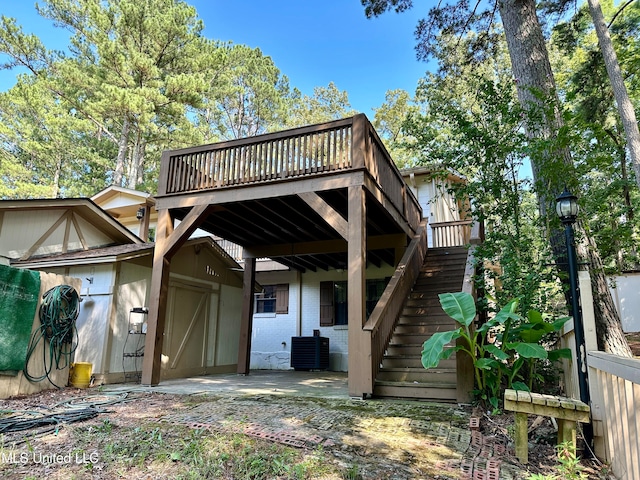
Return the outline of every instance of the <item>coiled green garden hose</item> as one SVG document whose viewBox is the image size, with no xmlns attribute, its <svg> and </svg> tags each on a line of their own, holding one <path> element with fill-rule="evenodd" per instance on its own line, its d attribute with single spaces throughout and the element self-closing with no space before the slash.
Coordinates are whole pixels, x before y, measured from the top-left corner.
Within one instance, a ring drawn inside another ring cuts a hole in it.
<svg viewBox="0 0 640 480">
<path fill-rule="evenodd" d="M 45 292 L 39 311 L 40 326 L 32 335 L 23 372 L 26 378 L 33 382 L 39 382 L 47 378 L 51 384 L 58 388 L 62 388 L 51 379 L 50 374 L 54 365 L 59 369 L 64 369 L 70 365 L 71 356 L 78 346 L 78 336 L 76 326 L 76 320 L 79 314 L 80 299 L 75 289 L 68 285 L 59 285 Z M 40 376 L 33 376 L 29 374 L 28 369 L 29 362 L 40 341 L 48 342 L 48 349 L 44 345 L 43 354 L 44 374 Z"/>
</svg>

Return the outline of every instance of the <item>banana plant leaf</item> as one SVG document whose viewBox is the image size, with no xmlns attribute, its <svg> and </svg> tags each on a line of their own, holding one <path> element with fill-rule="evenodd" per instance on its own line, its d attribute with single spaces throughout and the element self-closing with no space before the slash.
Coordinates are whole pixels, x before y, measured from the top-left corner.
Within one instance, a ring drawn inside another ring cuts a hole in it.
<svg viewBox="0 0 640 480">
<path fill-rule="evenodd" d="M 469 294 L 465 292 L 456 292 L 454 293 L 445 293 L 439 295 L 440 303 L 445 312 L 459 323 L 467 327 L 472 323 L 476 316 L 476 308 L 474 298 Z"/>
<path fill-rule="evenodd" d="M 439 363 L 446 355 L 450 356 L 455 347 L 448 348 L 449 352 L 445 352 L 445 347 L 453 341 L 461 336 L 461 329 L 457 329 L 451 331 L 434 333 L 428 340 L 424 342 L 421 357 L 421 361 L 424 368 L 427 369 L 436 367 Z"/>
</svg>

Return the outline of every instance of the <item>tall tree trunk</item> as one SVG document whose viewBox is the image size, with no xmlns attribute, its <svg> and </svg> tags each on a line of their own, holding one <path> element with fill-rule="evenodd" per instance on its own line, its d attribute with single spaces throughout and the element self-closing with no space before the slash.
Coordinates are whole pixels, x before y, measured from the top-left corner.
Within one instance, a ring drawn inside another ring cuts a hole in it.
<svg viewBox="0 0 640 480">
<path fill-rule="evenodd" d="M 57 198 L 59 193 L 60 187 L 60 181 L 62 165 L 62 156 L 59 155 L 57 158 L 56 164 L 53 181 L 52 198 Z"/>
<path fill-rule="evenodd" d="M 144 180 L 144 175 L 145 153 L 145 142 L 140 142 L 138 146 L 139 150 L 137 162 L 136 186 L 143 184 Z"/>
<path fill-rule="evenodd" d="M 601 8 L 599 0 L 588 0 L 589 8 L 596 32 L 606 68 L 613 91 L 626 136 L 629 153 L 635 171 L 637 184 L 640 188 L 640 134 L 634 109 L 627 92 L 617 58 Z"/>
<path fill-rule="evenodd" d="M 129 164 L 127 184 L 129 189 L 136 189 L 136 186 L 143 183 L 144 177 L 144 145 L 138 135 L 138 139 L 133 147 L 133 153 L 130 165 Z"/>
<path fill-rule="evenodd" d="M 534 139 L 553 140 L 563 123 L 548 54 L 536 10 L 535 0 L 497 0 L 503 25 L 520 103 L 528 113 L 529 118 L 526 124 L 527 137 Z M 593 241 L 578 222 L 577 237 L 583 242 L 579 251 L 583 259 L 588 261 L 591 268 L 592 289 L 595 302 L 596 325 L 599 347 L 605 351 L 625 356 L 632 356 L 622 332 L 621 322 L 612 300 L 600 259 Z M 576 189 L 576 177 L 569 148 L 561 147 L 532 158 L 532 169 L 537 190 L 540 213 L 551 226 L 550 217 L 554 211 L 555 198 L 560 194 L 565 185 Z M 562 241 L 563 235 L 555 229 L 549 235 L 555 258 L 560 268 L 566 268 L 561 260 L 564 256 L 565 246 Z"/>
<path fill-rule="evenodd" d="M 114 171 L 113 184 L 117 186 L 123 186 L 124 169 L 127 155 L 130 124 L 128 117 L 125 114 L 120 137 L 118 144 L 118 153 L 116 162 L 116 166 Z"/>
</svg>

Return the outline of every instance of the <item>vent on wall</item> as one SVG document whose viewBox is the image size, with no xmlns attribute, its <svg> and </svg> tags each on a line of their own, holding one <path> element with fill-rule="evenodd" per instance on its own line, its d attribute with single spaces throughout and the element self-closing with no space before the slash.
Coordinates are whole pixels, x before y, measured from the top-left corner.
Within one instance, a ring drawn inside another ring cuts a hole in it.
<svg viewBox="0 0 640 480">
<path fill-rule="evenodd" d="M 292 337 L 291 349 L 291 367 L 297 370 L 321 370 L 329 368 L 329 338 L 316 336 L 310 337 Z"/>
</svg>

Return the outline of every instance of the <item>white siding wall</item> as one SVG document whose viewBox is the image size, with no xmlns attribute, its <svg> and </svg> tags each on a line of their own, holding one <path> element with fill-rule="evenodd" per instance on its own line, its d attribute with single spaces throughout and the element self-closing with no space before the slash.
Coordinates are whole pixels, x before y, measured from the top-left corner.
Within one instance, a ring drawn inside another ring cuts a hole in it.
<svg viewBox="0 0 640 480">
<path fill-rule="evenodd" d="M 69 276 L 81 278 L 83 287 L 81 293 L 80 313 L 76 323 L 78 334 L 78 347 L 75 352 L 74 361 L 79 362 L 87 362 L 93 364 L 93 372 L 102 372 L 105 367 L 105 357 L 106 339 L 109 332 L 109 322 L 115 274 L 113 265 L 107 265 L 69 267 Z"/>
<path fill-rule="evenodd" d="M 611 288 L 611 293 L 621 318 L 623 331 L 628 332 L 640 332 L 640 273 L 632 273 L 630 274 L 610 277 L 609 280 L 615 288 Z"/>
<path fill-rule="evenodd" d="M 145 340 L 144 335 L 129 335 L 129 319 L 147 321 L 146 315 L 130 313 L 131 309 L 135 307 L 148 307 L 148 302 L 151 274 L 151 268 L 130 263 L 122 262 L 120 268 L 119 278 L 116 295 L 116 317 L 113 328 L 109 328 L 111 339 L 110 350 L 106 353 L 109 357 L 109 368 L 103 373 L 112 373 L 125 371 L 129 374 L 141 371 L 142 363 L 142 357 L 125 359 L 123 368 L 123 353 L 127 352 L 130 353 L 136 350 L 136 346 L 142 347 Z"/>
<path fill-rule="evenodd" d="M 289 314 L 254 314 L 251 355 L 251 369 L 290 369 L 291 336 L 313 336 L 314 330 L 320 330 L 320 335 L 329 338 L 330 348 L 330 370 L 339 371 L 348 371 L 348 326 L 320 327 L 320 281 L 347 281 L 347 273 L 332 270 L 327 272 L 310 272 L 300 275 L 294 272 L 278 272 L 258 273 L 257 281 L 264 285 L 283 283 L 289 283 Z M 372 279 L 390 277 L 394 270 L 391 266 L 382 268 L 372 268 L 367 271 L 367 278 Z"/>
<path fill-rule="evenodd" d="M 429 224 L 443 222 L 447 222 L 460 220 L 460 214 L 455 199 L 447 193 L 446 188 L 440 187 L 436 184 L 436 180 L 432 179 L 425 175 L 416 175 L 415 180 L 415 187 L 411 186 L 412 191 L 416 197 L 423 211 L 423 216 L 428 219 Z M 427 234 L 428 247 L 433 247 L 432 229 L 428 227 Z"/>
<path fill-rule="evenodd" d="M 290 369 L 290 359 L 291 337 L 296 336 L 299 326 L 298 322 L 300 307 L 300 289 L 298 281 L 299 275 L 295 272 L 285 271 L 283 272 L 266 272 L 257 274 L 257 281 L 262 285 L 289 284 L 289 306 L 287 314 L 254 314 L 253 321 L 251 355 L 250 364 L 252 369 Z"/>
<path fill-rule="evenodd" d="M 435 216 L 432 210 L 432 203 L 431 201 L 435 195 L 434 185 L 432 181 L 426 179 L 416 178 L 417 185 L 417 189 L 414 189 L 414 193 L 423 211 L 423 217 L 428 219 L 429 224 L 436 222 Z M 433 247 L 433 237 L 432 230 L 429 226 L 427 229 L 427 237 L 428 247 Z"/>
</svg>

